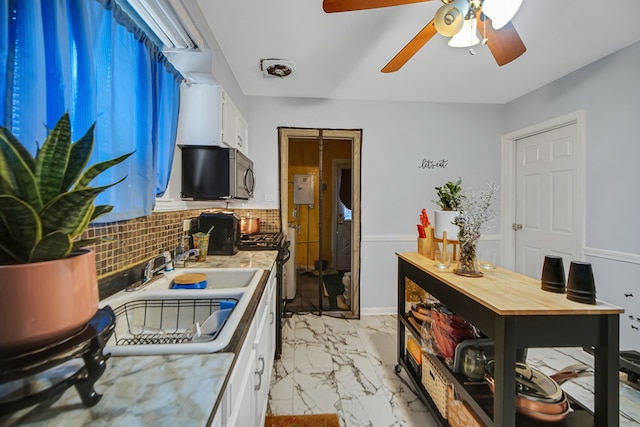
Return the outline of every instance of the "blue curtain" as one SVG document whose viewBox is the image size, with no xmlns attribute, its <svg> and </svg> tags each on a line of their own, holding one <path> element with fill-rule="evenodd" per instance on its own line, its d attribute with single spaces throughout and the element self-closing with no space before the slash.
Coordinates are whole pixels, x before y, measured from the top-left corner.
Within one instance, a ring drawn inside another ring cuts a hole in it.
<svg viewBox="0 0 640 427">
<path fill-rule="evenodd" d="M 47 128 L 52 128 L 63 113 L 69 110 L 74 140 L 80 138 L 92 123 L 96 122 L 94 151 L 91 163 L 116 157 L 134 150 L 134 156 L 99 176 L 93 184 L 101 185 L 113 182 L 126 175 L 128 179 L 99 196 L 96 203 L 114 205 L 113 212 L 100 218 L 101 223 L 150 215 L 157 195 L 163 195 L 168 183 L 175 143 L 181 77 L 152 42 L 111 0 L 3 0 L 0 9 L 0 95 L 4 101 L 0 107 L 0 123 L 11 130 L 33 154 L 46 137 Z"/>
</svg>

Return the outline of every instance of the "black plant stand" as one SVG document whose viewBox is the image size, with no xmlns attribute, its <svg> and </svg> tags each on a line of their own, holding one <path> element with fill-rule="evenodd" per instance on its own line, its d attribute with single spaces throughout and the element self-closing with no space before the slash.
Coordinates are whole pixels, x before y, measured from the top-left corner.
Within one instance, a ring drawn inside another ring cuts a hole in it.
<svg viewBox="0 0 640 427">
<path fill-rule="evenodd" d="M 73 359 L 82 357 L 84 364 L 75 372 L 58 382 L 43 390 L 30 394 L 18 396 L 0 396 L 0 416 L 9 414 L 47 400 L 57 398 L 69 387 L 75 386 L 84 405 L 90 407 L 98 403 L 103 396 L 95 392 L 94 385 L 104 372 L 106 368 L 106 361 L 111 354 L 103 355 L 103 349 L 105 344 L 114 331 L 115 325 L 115 315 L 109 306 L 98 310 L 93 318 L 77 333 L 65 339 L 44 347 L 18 353 L 0 354 L 0 387 L 15 381 L 37 376 L 47 371 Z"/>
</svg>

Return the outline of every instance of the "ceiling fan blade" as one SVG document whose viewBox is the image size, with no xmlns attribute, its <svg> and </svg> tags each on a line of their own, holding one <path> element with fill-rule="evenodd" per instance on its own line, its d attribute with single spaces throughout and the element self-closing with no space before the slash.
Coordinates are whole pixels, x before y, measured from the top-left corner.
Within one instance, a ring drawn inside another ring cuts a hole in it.
<svg viewBox="0 0 640 427">
<path fill-rule="evenodd" d="M 526 50 L 525 46 L 512 23 L 510 22 L 498 30 L 493 29 L 491 19 L 480 12 L 481 17 L 482 27 L 478 26 L 478 30 L 488 39 L 487 44 L 490 50 L 499 66 L 505 65 L 521 56 Z"/>
<path fill-rule="evenodd" d="M 399 70 L 405 63 L 435 35 L 436 31 L 433 19 L 432 20 L 400 51 L 381 71 L 384 73 L 394 72 Z"/>
<path fill-rule="evenodd" d="M 340 12 L 362 10 L 409 4 L 422 2 L 431 0 L 323 0 L 323 8 L 326 13 Z"/>
</svg>

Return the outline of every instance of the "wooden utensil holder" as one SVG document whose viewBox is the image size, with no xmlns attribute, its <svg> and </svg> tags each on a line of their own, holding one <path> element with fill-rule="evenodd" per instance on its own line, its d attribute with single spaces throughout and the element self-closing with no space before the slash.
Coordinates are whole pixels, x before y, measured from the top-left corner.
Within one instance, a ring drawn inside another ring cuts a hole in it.
<svg viewBox="0 0 640 427">
<path fill-rule="evenodd" d="M 434 226 L 428 226 L 425 229 L 426 238 L 417 238 L 418 253 L 430 259 L 434 259 L 435 255 L 434 240 Z"/>
</svg>

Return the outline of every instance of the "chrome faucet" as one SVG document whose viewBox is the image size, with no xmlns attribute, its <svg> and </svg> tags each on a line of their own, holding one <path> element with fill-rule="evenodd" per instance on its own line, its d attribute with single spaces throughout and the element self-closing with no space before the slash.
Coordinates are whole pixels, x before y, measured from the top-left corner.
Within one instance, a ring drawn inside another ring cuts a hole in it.
<svg viewBox="0 0 640 427">
<path fill-rule="evenodd" d="M 173 271 L 173 264 L 170 252 L 166 251 L 160 255 L 153 258 L 147 262 L 145 266 L 143 275 L 142 284 L 144 284 L 152 279 L 155 274 L 164 269 L 166 271 Z M 157 260 L 163 261 L 163 263 L 157 267 L 155 267 Z"/>
<path fill-rule="evenodd" d="M 166 251 L 160 255 L 153 258 L 146 263 L 143 272 L 142 280 L 129 286 L 124 290 L 129 291 L 136 291 L 141 289 L 150 283 L 156 274 L 162 270 L 169 271 L 173 271 L 174 267 L 170 252 Z M 155 265 L 159 259 L 163 263 L 156 267 Z"/>
<path fill-rule="evenodd" d="M 183 253 L 175 257 L 174 261 L 175 267 L 186 267 L 187 260 L 188 260 L 191 255 L 193 255 L 197 257 L 199 254 L 199 250 L 198 248 L 194 248 L 186 251 Z"/>
</svg>

